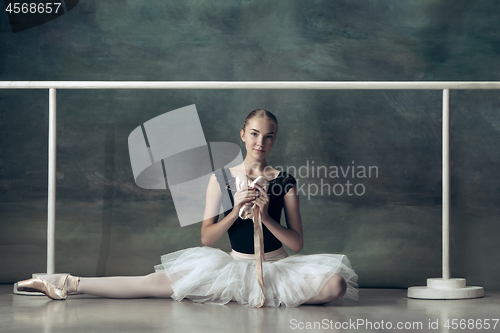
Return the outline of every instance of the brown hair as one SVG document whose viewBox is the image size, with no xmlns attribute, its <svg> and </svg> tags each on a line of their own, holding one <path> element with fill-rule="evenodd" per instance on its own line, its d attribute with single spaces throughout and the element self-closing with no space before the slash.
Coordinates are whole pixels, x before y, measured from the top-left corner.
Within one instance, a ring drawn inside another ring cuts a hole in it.
<svg viewBox="0 0 500 333">
<path fill-rule="evenodd" d="M 257 109 L 252 111 L 251 111 L 246 118 L 241 128 L 241 129 L 245 130 L 246 125 L 247 125 L 249 120 L 256 117 L 266 117 L 268 118 L 275 123 L 276 127 L 276 135 L 278 131 L 278 123 L 277 119 L 274 114 L 267 110 L 263 109 Z"/>
</svg>

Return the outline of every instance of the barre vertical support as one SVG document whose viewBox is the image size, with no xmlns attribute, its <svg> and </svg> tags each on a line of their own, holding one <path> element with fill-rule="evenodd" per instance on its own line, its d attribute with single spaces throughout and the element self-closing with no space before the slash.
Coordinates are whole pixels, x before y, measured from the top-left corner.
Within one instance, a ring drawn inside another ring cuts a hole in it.
<svg viewBox="0 0 500 333">
<path fill-rule="evenodd" d="M 449 154 L 449 140 L 450 118 L 450 89 L 443 89 L 442 122 L 442 279 L 450 279 L 450 269 L 449 234 L 450 212 L 450 177 Z"/>
<path fill-rule="evenodd" d="M 459 299 L 476 298 L 484 296 L 484 288 L 476 286 L 466 286 L 466 280 L 463 278 L 450 278 L 450 234 L 449 230 L 450 220 L 450 156 L 449 152 L 450 116 L 450 89 L 443 89 L 442 102 L 442 278 L 427 278 L 427 286 L 410 287 L 407 294 L 409 298 L 426 299 Z"/>
<path fill-rule="evenodd" d="M 42 277 L 47 274 L 55 274 L 55 226 L 56 204 L 56 172 L 57 134 L 57 90 L 54 88 L 49 88 L 49 122 L 48 145 L 48 200 L 47 223 L 47 262 L 46 273 L 33 273 L 31 277 Z M 17 282 L 15 283 L 13 289 L 14 294 L 33 295 L 45 295 L 39 292 L 21 291 L 18 290 Z"/>
<path fill-rule="evenodd" d="M 49 88 L 49 122 L 48 165 L 48 193 L 47 238 L 47 274 L 54 274 L 55 270 L 55 215 L 56 193 L 56 135 L 57 121 L 56 123 L 57 115 L 57 91 L 53 88 Z"/>
</svg>

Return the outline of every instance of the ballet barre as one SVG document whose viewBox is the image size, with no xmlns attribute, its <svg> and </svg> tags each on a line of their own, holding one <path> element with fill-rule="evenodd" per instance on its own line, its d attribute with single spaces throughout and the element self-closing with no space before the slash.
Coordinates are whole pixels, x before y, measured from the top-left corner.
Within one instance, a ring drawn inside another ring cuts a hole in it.
<svg viewBox="0 0 500 333">
<path fill-rule="evenodd" d="M 0 89 L 49 89 L 49 120 L 48 199 L 47 244 L 47 274 L 55 274 L 55 211 L 56 189 L 56 124 L 57 102 L 57 89 L 227 89 L 322 90 L 442 90 L 443 94 L 442 105 L 443 116 L 442 121 L 442 278 L 427 278 L 427 286 L 408 288 L 408 297 L 412 298 L 433 299 L 458 299 L 484 297 L 484 291 L 482 287 L 471 286 L 467 287 L 465 279 L 450 278 L 449 220 L 450 211 L 449 137 L 450 117 L 450 90 L 477 90 L 500 89 L 500 82 L 440 81 L 410 81 L 397 82 L 375 81 L 371 82 L 349 81 L 340 82 L 320 81 L 0 81 Z"/>
</svg>

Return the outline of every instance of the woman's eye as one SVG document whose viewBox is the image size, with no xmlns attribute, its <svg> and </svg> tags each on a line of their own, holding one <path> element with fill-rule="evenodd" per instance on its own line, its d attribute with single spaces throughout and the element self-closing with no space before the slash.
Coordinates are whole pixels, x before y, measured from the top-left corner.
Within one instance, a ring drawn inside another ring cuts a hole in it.
<svg viewBox="0 0 500 333">
<path fill-rule="evenodd" d="M 250 134 L 254 136 L 257 134 L 254 132 L 252 133 Z"/>
</svg>

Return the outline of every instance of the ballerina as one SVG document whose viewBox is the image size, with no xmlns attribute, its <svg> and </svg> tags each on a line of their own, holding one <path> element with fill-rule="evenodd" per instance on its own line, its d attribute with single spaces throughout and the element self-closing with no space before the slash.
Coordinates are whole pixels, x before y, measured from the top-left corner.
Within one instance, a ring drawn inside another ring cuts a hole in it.
<svg viewBox="0 0 500 333">
<path fill-rule="evenodd" d="M 205 212 L 201 230 L 201 241 L 204 246 L 189 248 L 163 255 L 160 264 L 155 266 L 155 272 L 145 276 L 121 277 L 78 277 L 66 274 L 48 275 L 18 282 L 18 290 L 43 292 L 52 299 L 66 299 L 69 293 L 80 293 L 112 298 L 131 298 L 154 297 L 171 298 L 179 301 L 185 298 L 198 302 L 225 304 L 233 300 L 244 305 L 256 307 L 264 306 L 275 307 L 282 305 L 292 307 L 304 304 L 324 304 L 340 298 L 354 300 L 358 299 L 357 276 L 345 255 L 337 254 L 288 255 L 283 244 L 297 254 L 303 247 L 302 219 L 300 214 L 299 199 L 295 178 L 286 172 L 275 169 L 267 163 L 266 158 L 271 151 L 278 132 L 278 122 L 275 116 L 267 110 L 257 109 L 248 114 L 240 131 L 240 136 L 245 145 L 247 153 L 242 164 L 229 169 L 221 168 L 212 174 L 207 187 Z M 233 250 L 229 253 L 210 247 L 227 232 Z M 223 220 L 217 221 L 223 196 L 227 190 L 233 206 L 225 211 Z M 279 224 L 283 207 L 285 211 L 286 226 Z M 236 186 L 246 179 L 247 177 L 251 186 Z M 260 244 L 254 236 L 254 230 L 260 230 Z"/>
</svg>

